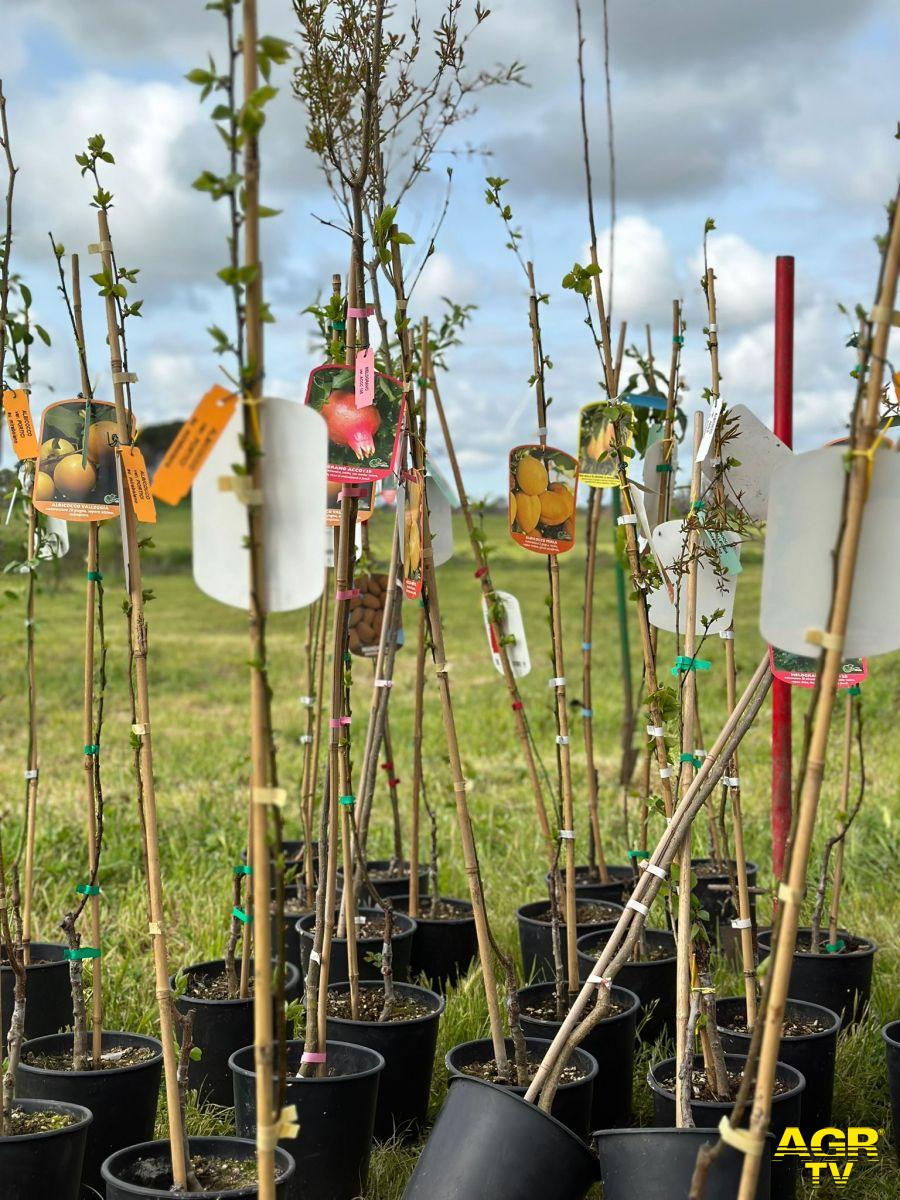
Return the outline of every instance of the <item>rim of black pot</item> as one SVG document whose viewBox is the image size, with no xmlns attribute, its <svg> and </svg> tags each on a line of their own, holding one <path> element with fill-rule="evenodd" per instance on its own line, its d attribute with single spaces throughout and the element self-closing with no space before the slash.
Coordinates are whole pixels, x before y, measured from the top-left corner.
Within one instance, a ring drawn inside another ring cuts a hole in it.
<svg viewBox="0 0 900 1200">
<path fill-rule="evenodd" d="M 330 1038 L 326 1043 L 326 1054 L 329 1047 L 338 1047 L 372 1056 L 376 1060 L 370 1067 L 356 1071 L 351 1071 L 335 1076 L 321 1076 L 315 1075 L 307 1077 L 291 1076 L 289 1082 L 300 1082 L 304 1084 L 323 1084 L 332 1083 L 338 1080 L 355 1080 L 368 1078 L 381 1072 L 387 1063 L 384 1057 L 377 1051 L 371 1048 L 352 1043 L 341 1042 Z M 256 1074 L 255 1070 L 241 1066 L 236 1060 L 242 1055 L 255 1050 L 254 1044 L 250 1044 L 235 1051 L 229 1056 L 228 1065 L 234 1074 L 255 1078 Z M 288 1049 L 293 1046 L 302 1048 L 305 1044 L 302 1039 L 292 1039 L 287 1042 Z"/>
<path fill-rule="evenodd" d="M 819 1004 L 804 1000 L 788 997 L 785 1002 L 786 1011 L 791 1005 L 804 1009 L 812 1009 L 819 1013 L 827 1015 L 831 1021 L 829 1028 L 802 1034 L 782 1034 L 782 1039 L 788 1041 L 811 1041 L 831 1036 L 841 1028 L 842 1022 L 841 1017 L 831 1009 Z M 746 996 L 728 996 L 716 999 L 717 1011 L 720 1004 L 730 1002 L 738 1002 L 744 1006 L 744 1013 L 746 1017 Z M 749 1040 L 753 1033 L 731 1029 L 721 1025 L 716 1025 L 719 1030 L 732 1036 L 743 1037 Z"/>
<path fill-rule="evenodd" d="M 634 877 L 632 866 L 625 864 L 606 864 L 606 869 L 611 877 L 608 883 L 631 881 Z M 578 872 L 590 872 L 592 864 L 584 863 L 576 865 L 576 881 Z M 603 884 L 603 880 L 599 876 L 599 868 L 595 867 L 599 878 L 589 881 L 588 886 L 592 885 Z M 560 865 L 560 876 L 565 879 L 565 867 Z M 547 882 L 551 878 L 551 872 L 547 871 L 544 877 Z"/>
<path fill-rule="evenodd" d="M 593 1082 L 599 1072 L 599 1066 L 597 1058 L 582 1046 L 574 1047 L 573 1054 L 578 1054 L 583 1058 L 588 1060 L 588 1073 L 573 1080 L 559 1081 L 558 1090 L 568 1089 Z M 459 1071 L 457 1067 L 452 1068 L 448 1060 L 454 1051 L 463 1050 L 471 1046 L 484 1046 L 492 1048 L 492 1041 L 489 1035 L 482 1038 L 468 1040 L 451 1047 L 444 1056 L 444 1065 L 448 1072 L 455 1072 L 449 1076 L 452 1082 L 460 1078 L 476 1078 Z M 552 1039 L 525 1037 L 526 1048 L 537 1048 L 542 1059 L 552 1044 Z M 507 1046 L 512 1048 L 512 1039 L 508 1036 L 504 1040 Z M 512 1085 L 516 1087 L 522 1087 L 525 1085 Z"/>
<path fill-rule="evenodd" d="M 56 943 L 30 942 L 30 949 L 32 954 L 39 952 L 42 948 L 56 950 L 60 952 L 59 958 L 52 959 L 44 962 L 34 962 L 26 964 L 26 971 L 38 971 L 58 966 L 66 962 L 65 953 L 67 948 L 64 944 Z M 12 969 L 7 958 L 2 958 L 0 962 L 0 970 L 7 971 Z"/>
<path fill-rule="evenodd" d="M 395 928 L 391 938 L 392 942 L 398 938 L 412 935 L 416 928 L 416 920 L 404 913 L 394 911 L 395 922 L 399 917 L 401 922 L 405 923 L 409 927 L 400 929 Z M 296 920 L 295 929 L 299 934 L 312 934 L 315 922 L 316 915 L 314 911 Z M 378 935 L 371 937 L 357 939 L 357 945 L 381 945 L 383 941 L 383 936 Z M 383 916 L 382 908 L 361 907 L 357 909 L 357 915 L 368 914 Z M 347 938 L 339 938 L 334 934 L 331 941 L 342 943 L 346 942 Z M 311 920 L 313 928 L 309 925 Z"/>
<path fill-rule="evenodd" d="M 53 1111 L 76 1115 L 76 1121 L 59 1129 L 7 1135 L 0 1139 L 0 1144 L 16 1144 L 38 1139 L 46 1139 L 70 1134 L 90 1125 L 94 1119 L 93 1114 L 88 1108 L 72 1102 L 44 1099 L 14 1098 L 12 1107 L 31 1112 Z"/>
<path fill-rule="evenodd" d="M 605 1137 L 641 1136 L 651 1134 L 677 1134 L 706 1135 L 716 1142 L 719 1136 L 717 1127 L 699 1127 L 651 1126 L 649 1127 L 628 1127 L 598 1130 L 590 1133 L 589 1142 L 594 1143 Z M 765 1135 L 765 1140 L 774 1145 L 775 1139 L 774 1134 L 767 1131 Z"/>
<path fill-rule="evenodd" d="M 400 880 L 409 875 L 411 868 L 411 862 L 408 860 L 402 860 L 399 873 L 387 880 L 376 880 L 372 882 L 375 884 Z M 379 870 L 383 868 L 389 868 L 391 864 L 391 859 L 376 859 L 374 860 L 367 860 L 366 866 L 368 870 Z M 427 874 L 427 866 L 420 863 L 419 868 L 419 875 Z M 338 865 L 337 870 L 338 875 L 343 875 L 343 869 L 342 865 Z"/>
<path fill-rule="evenodd" d="M 896 1019 L 889 1022 L 882 1027 L 880 1031 L 882 1037 L 885 1042 L 900 1049 L 900 1019 Z"/>
<path fill-rule="evenodd" d="M 776 1072 L 781 1071 L 797 1078 L 798 1082 L 787 1090 L 772 1097 L 773 1101 L 781 1102 L 799 1095 L 805 1090 L 806 1082 L 801 1072 L 788 1064 L 778 1060 L 776 1064 Z M 674 1098 L 676 1092 L 660 1084 L 653 1076 L 653 1071 L 668 1067 L 675 1067 L 676 1058 L 668 1058 L 650 1066 L 647 1073 L 646 1080 L 651 1090 L 667 1097 Z M 730 1053 L 726 1053 L 724 1057 L 727 1066 L 734 1068 L 739 1065 L 742 1072 L 748 1056 Z M 701 1108 L 715 1109 L 720 1108 L 728 1101 L 691 1099 L 690 1104 Z M 703 1063 L 703 1054 L 696 1054 L 694 1058 L 694 1064 Z"/>
<path fill-rule="evenodd" d="M 113 1072 L 121 1074 L 140 1071 L 163 1060 L 163 1047 L 159 1040 L 151 1036 L 124 1031 L 103 1029 L 101 1037 L 118 1037 L 131 1039 L 145 1045 L 150 1045 L 156 1050 L 153 1057 L 142 1062 L 118 1066 L 112 1065 L 104 1068 L 102 1074 Z M 68 1078 L 89 1076 L 97 1077 L 99 1073 L 95 1070 L 81 1070 L 46 1068 L 25 1062 L 24 1057 L 20 1059 L 19 1070 L 43 1075 L 43 1076 Z M 32 1039 L 26 1039 L 22 1047 L 22 1055 L 28 1048 L 32 1050 L 41 1044 L 62 1039 L 71 1044 L 73 1035 L 69 1032 L 46 1035 Z"/>
<path fill-rule="evenodd" d="M 645 929 L 643 933 L 651 935 L 662 935 L 673 940 L 673 954 L 664 958 L 657 958 L 643 962 L 628 962 L 622 965 L 630 967 L 655 966 L 676 961 L 677 957 L 675 950 L 675 937 L 669 930 Z M 576 949 L 579 956 L 596 961 L 597 955 L 593 954 L 582 946 L 582 942 L 586 944 L 593 939 L 604 939 L 606 943 L 613 934 L 612 930 L 597 929 L 581 935 L 576 941 Z"/>
<path fill-rule="evenodd" d="M 383 1023 L 328 1014 L 326 1020 L 349 1025 L 383 1025 L 384 1027 L 409 1026 L 426 1023 L 443 1014 L 446 1003 L 445 998 L 438 993 L 418 985 L 401 982 L 394 982 L 395 992 L 412 992 L 428 996 L 437 1001 L 438 1005 L 428 1013 L 420 1016 L 395 1020 Z M 383 984 L 379 981 L 359 981 L 359 989 L 383 991 Z M 328 986 L 327 992 L 349 991 L 349 982 L 336 982 Z"/>
<path fill-rule="evenodd" d="M 619 993 L 623 997 L 630 997 L 630 1006 L 624 1011 L 615 1013 L 601 1021 L 596 1028 L 612 1025 L 621 1020 L 626 1020 L 640 1008 L 640 998 L 631 990 L 614 983 L 610 989 L 611 994 Z M 551 993 L 555 985 L 551 983 L 538 982 L 519 988 L 517 994 L 521 1002 L 525 993 L 549 990 Z M 548 1020 L 522 1013 L 527 1021 L 557 1029 L 561 1022 Z"/>
<path fill-rule="evenodd" d="M 526 909 L 549 907 L 549 900 L 545 898 L 540 900 L 529 902 L 516 909 L 516 919 L 542 926 L 548 926 L 550 921 L 541 921 L 527 913 Z M 615 909 L 617 913 L 609 918 L 613 925 L 624 911 L 624 906 L 613 901 L 605 900 L 598 900 L 590 901 L 583 897 L 585 902 L 605 905 Z M 561 910 L 561 925 L 563 923 Z"/>
<path fill-rule="evenodd" d="M 168 1155 L 170 1143 L 168 1138 L 134 1144 L 116 1151 L 105 1159 L 101 1166 L 101 1175 L 106 1183 L 131 1189 L 134 1195 L 156 1197 L 160 1191 L 158 1187 L 146 1188 L 137 1183 L 120 1179 L 109 1170 L 109 1164 L 122 1155 L 142 1151 L 149 1155 L 163 1149 Z M 172 1192 L 173 1200 L 190 1200 L 190 1196 L 195 1195 L 201 1200 L 205 1196 L 220 1200 L 237 1200 L 248 1195 L 248 1189 L 258 1187 L 258 1182 L 236 1189 L 216 1190 L 215 1194 L 205 1191 L 194 1193 L 183 1191 Z M 229 1135 L 196 1135 L 188 1138 L 190 1154 L 191 1143 L 207 1141 L 237 1143 L 252 1147 L 253 1154 L 246 1157 L 255 1159 L 256 1143 L 252 1140 Z M 284 1171 L 276 1176 L 276 1184 L 287 1183 L 294 1176 L 295 1164 L 293 1157 L 280 1146 L 275 1146 L 276 1163 L 279 1156 L 285 1161 Z"/>
<path fill-rule="evenodd" d="M 474 922 L 474 910 L 470 901 L 442 896 L 438 898 L 441 903 L 448 903 L 460 907 L 465 910 L 463 915 L 457 918 L 433 918 L 420 915 L 413 919 L 419 924 L 425 924 L 451 927 Z M 391 897 L 392 902 L 408 905 L 409 899 L 408 894 L 399 896 Z M 407 912 L 401 910 L 401 915 L 408 916 Z M 424 901 L 427 897 L 420 897 Z"/>
<path fill-rule="evenodd" d="M 172 996 L 175 1002 L 189 1003 L 193 1005 L 245 1005 L 253 1003 L 253 995 L 243 998 L 239 997 L 232 999 L 215 999 L 184 994 Z M 224 967 L 224 959 L 220 958 L 203 962 L 195 963 L 181 969 L 180 974 L 186 975 L 200 971 L 205 968 L 220 966 Z M 285 987 L 299 982 L 299 969 L 293 963 L 285 961 Z M 175 990 L 177 976 L 170 976 L 170 986 Z M 241 959 L 237 958 L 235 963 L 240 963 Z M 271 966 L 275 967 L 277 963 L 273 962 Z"/>
<path fill-rule="evenodd" d="M 453 1088 L 463 1088 L 467 1085 L 491 1089 L 511 1103 L 522 1104 L 556 1126 L 559 1131 L 590 1161 L 594 1179 L 599 1181 L 599 1163 L 587 1144 L 567 1126 L 552 1114 L 541 1109 L 535 1104 L 528 1102 L 509 1088 L 470 1076 L 460 1076 Z"/>
<path fill-rule="evenodd" d="M 809 950 L 794 949 L 794 957 L 823 959 L 828 960 L 839 960 L 851 958 L 860 958 L 872 955 L 878 950 L 878 946 L 872 939 L 853 934 L 845 929 L 838 929 L 839 938 L 848 937 L 865 944 L 857 949 L 842 952 L 836 955 L 831 955 L 827 953 L 815 953 Z M 758 943 L 771 952 L 771 939 L 772 929 L 759 930 L 757 939 Z M 798 927 L 797 933 L 811 933 L 811 927 Z"/>
<path fill-rule="evenodd" d="M 711 864 L 719 861 L 709 857 L 696 857 L 692 858 L 692 865 L 703 864 Z M 745 862 L 745 867 L 748 872 L 752 870 L 758 872 L 759 868 L 757 863 L 747 859 Z M 703 879 L 717 878 L 717 875 L 706 875 L 698 878 L 698 882 Z M 727 860 L 728 865 L 735 869 L 737 866 L 736 860 Z M 729 871 L 726 870 L 720 873 L 722 877 L 726 877 Z"/>
</svg>

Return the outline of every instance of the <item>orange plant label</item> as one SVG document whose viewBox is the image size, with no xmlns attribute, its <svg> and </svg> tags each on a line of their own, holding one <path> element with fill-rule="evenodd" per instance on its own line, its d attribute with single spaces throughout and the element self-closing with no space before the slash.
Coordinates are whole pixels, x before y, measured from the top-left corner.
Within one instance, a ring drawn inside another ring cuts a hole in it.
<svg viewBox="0 0 900 1200">
<path fill-rule="evenodd" d="M 157 519 L 149 477 L 142 452 L 136 445 L 118 447 L 124 479 L 137 521 L 144 523 L 155 523 Z"/>
<path fill-rule="evenodd" d="M 177 505 L 189 492 L 196 476 L 234 412 L 238 399 L 237 394 L 215 384 L 202 398 L 194 412 L 185 422 L 167 451 L 153 478 L 152 495 L 170 505 Z"/>
<path fill-rule="evenodd" d="M 39 445 L 32 421 L 27 391 L 19 390 L 9 390 L 3 392 L 3 408 L 6 416 L 12 447 L 19 461 L 38 457 Z"/>
</svg>

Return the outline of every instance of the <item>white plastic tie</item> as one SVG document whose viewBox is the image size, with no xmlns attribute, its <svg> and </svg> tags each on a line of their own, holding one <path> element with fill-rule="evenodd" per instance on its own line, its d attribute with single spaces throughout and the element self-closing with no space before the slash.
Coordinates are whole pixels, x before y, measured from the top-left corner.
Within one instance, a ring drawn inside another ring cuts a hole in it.
<svg viewBox="0 0 900 1200">
<path fill-rule="evenodd" d="M 648 860 L 639 860 L 639 869 L 647 871 L 662 880 L 667 879 L 667 874 L 666 870 L 652 863 Z"/>
<path fill-rule="evenodd" d="M 637 518 L 636 514 L 625 514 L 617 518 L 617 524 L 621 526 L 630 525 L 637 525 Z"/>
<path fill-rule="evenodd" d="M 301 745 L 310 744 L 314 741 L 313 735 L 309 734 L 301 734 L 298 740 Z"/>
<path fill-rule="evenodd" d="M 569 737 L 566 735 L 556 735 L 556 745 L 569 745 Z"/>
<path fill-rule="evenodd" d="M 32 781 L 37 779 L 40 772 L 36 769 L 26 769 L 23 773 L 25 781 Z"/>
<path fill-rule="evenodd" d="M 717 323 L 712 323 L 707 326 L 709 334 L 713 334 L 717 333 Z"/>
<path fill-rule="evenodd" d="M 394 681 L 391 679 L 374 679 L 374 686 L 377 688 L 392 688 Z"/>
<path fill-rule="evenodd" d="M 738 930 L 751 929 L 753 923 L 751 918 L 737 918 L 731 920 L 731 927 Z"/>
<path fill-rule="evenodd" d="M 633 910 L 645 917 L 649 911 L 649 906 L 636 899 L 631 896 L 627 902 L 625 907 Z"/>
<path fill-rule="evenodd" d="M 719 632 L 720 639 L 725 640 L 734 640 L 734 629 L 727 629 Z"/>
<path fill-rule="evenodd" d="M 666 779 L 671 777 L 673 773 L 673 767 L 667 766 L 659 769 L 659 775 L 661 779 Z"/>
<path fill-rule="evenodd" d="M 299 701 L 300 705 L 309 708 L 313 707 L 315 701 L 313 696 L 307 695 L 303 695 L 299 697 Z"/>
<path fill-rule="evenodd" d="M 647 734 L 652 737 L 664 737 L 665 731 L 663 726 L 651 725 L 646 725 Z"/>
<path fill-rule="evenodd" d="M 561 829 L 559 831 L 559 838 L 562 840 L 566 840 L 575 841 L 575 830 Z"/>
<path fill-rule="evenodd" d="M 321 956 L 318 950 L 312 949 L 310 952 L 310 961 L 312 961 L 321 964 Z"/>
<path fill-rule="evenodd" d="M 588 977 L 587 982 L 592 984 L 610 989 L 613 982 L 611 978 L 597 975 L 592 973 Z"/>
<path fill-rule="evenodd" d="M 722 781 L 726 787 L 735 788 L 739 788 L 740 784 L 739 776 L 725 776 Z"/>
<path fill-rule="evenodd" d="M 566 682 L 566 676 L 552 677 L 548 682 L 548 686 L 553 687 L 558 687 L 565 686 Z"/>
</svg>

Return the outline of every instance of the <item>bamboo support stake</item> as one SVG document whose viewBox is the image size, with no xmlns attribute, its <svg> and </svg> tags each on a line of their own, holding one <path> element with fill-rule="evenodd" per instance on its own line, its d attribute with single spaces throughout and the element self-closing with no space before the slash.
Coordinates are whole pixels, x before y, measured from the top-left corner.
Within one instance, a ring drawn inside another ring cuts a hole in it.
<svg viewBox="0 0 900 1200">
<path fill-rule="evenodd" d="M 849 805 L 853 734 L 854 698 L 851 692 L 846 695 L 843 746 L 843 755 L 840 810 L 843 815 L 838 823 L 838 839 L 835 851 L 831 904 L 829 911 L 829 945 L 836 945 L 838 938 L 838 921 L 843 873 L 844 853 Z"/>
<path fill-rule="evenodd" d="M 29 572 L 26 605 L 26 659 L 28 718 L 28 743 L 26 781 L 26 830 L 24 864 L 24 883 L 22 903 L 22 938 L 23 962 L 27 967 L 31 960 L 30 948 L 32 928 L 33 884 L 38 789 L 38 750 L 35 624 L 35 596 L 36 512 L 34 504 L 30 502 L 28 511 L 27 547 L 26 552 Z"/>
<path fill-rule="evenodd" d="M 417 613 L 417 633 L 414 708 L 410 851 L 409 900 L 409 915 L 414 918 L 419 917 L 419 850 L 420 796 L 423 780 L 423 765 L 422 754 L 423 732 L 424 682 L 426 643 L 426 620 L 424 600 Z M 423 316 L 421 326 L 418 431 L 424 448 L 427 430 L 427 382 L 431 372 L 429 341 L 429 324 L 427 316 Z M 423 462 L 427 463 L 427 457 L 423 452 Z M 424 502 L 427 508 L 427 488 Z"/>
<path fill-rule="evenodd" d="M 251 755 L 250 843 L 248 861 L 252 864 L 253 926 L 253 980 L 254 1058 L 257 1123 L 257 1164 L 260 1200 L 275 1200 L 275 1174 L 273 1092 L 273 1008 L 268 815 L 274 786 L 274 758 L 266 667 L 266 644 L 265 543 L 262 505 L 248 504 L 250 575 L 249 625 L 251 649 L 250 687 Z M 244 264 L 254 271 L 246 286 L 245 319 L 248 377 L 245 382 L 243 402 L 245 444 L 250 451 L 248 465 L 254 492 L 261 495 L 263 446 L 261 420 L 263 372 L 262 270 L 259 240 L 259 150 L 257 133 L 247 132 L 244 137 Z M 245 101 L 258 88 L 256 0 L 244 0 L 242 33 L 243 89 Z"/>
<path fill-rule="evenodd" d="M 576 867 L 575 826 L 569 738 L 568 709 L 562 629 L 558 555 L 550 553 L 547 557 L 550 586 L 550 605 L 554 676 L 553 684 L 557 711 L 557 760 L 559 769 L 562 815 L 565 827 L 559 834 L 564 841 L 565 859 L 566 969 L 569 995 L 574 996 L 578 987 Z M 532 262 L 527 262 L 526 267 L 529 286 L 529 320 L 531 331 L 539 442 L 543 448 L 547 443 L 547 412 L 543 381 L 544 365 L 538 307 L 538 299 Z"/>
<path fill-rule="evenodd" d="M 83 739 L 86 746 L 93 743 L 93 728 L 96 580 L 99 557 L 99 522 L 89 522 L 88 527 L 84 667 Z M 85 783 L 85 803 L 89 880 L 92 885 L 99 886 L 94 756 L 84 755 Z M 92 392 L 87 367 L 81 298 L 79 257 L 74 253 L 71 258 L 72 304 L 79 360 L 81 390 L 87 404 L 91 402 Z M 102 959 L 95 958 L 91 961 L 92 983 L 92 1066 L 99 1069 L 102 1050 L 103 1009 L 102 1004 Z M 100 895 L 92 894 L 89 901 L 91 916 L 91 945 L 101 947 L 101 924 Z"/>
<path fill-rule="evenodd" d="M 725 770 L 728 759 L 747 732 L 760 709 L 772 682 L 767 652 L 759 663 L 731 717 L 727 720 L 647 862 L 665 873 L 670 866 L 708 794 L 717 784 Z M 561 1058 L 577 1043 L 572 1041 L 590 1000 L 605 983 L 597 984 L 596 979 L 613 981 L 617 971 L 630 957 L 641 931 L 646 914 L 660 889 L 663 880 L 648 867 L 640 875 L 630 899 L 592 969 L 591 978 L 582 987 L 546 1053 L 525 1095 L 527 1101 L 534 1102 Z"/>
<path fill-rule="evenodd" d="M 131 644 L 134 662 L 136 717 L 142 728 L 140 754 L 140 795 L 142 804 L 148 880 L 149 919 L 164 1063 L 167 1112 L 174 1188 L 185 1188 L 187 1164 L 177 1073 L 177 1059 L 166 939 L 151 731 L 151 720 L 148 675 L 148 637 L 144 609 L 140 555 L 134 511 L 127 488 L 121 486 L 119 500 L 123 512 L 126 559 L 126 585 L 129 603 Z M 115 298 L 109 293 L 105 298 L 107 329 L 119 444 L 130 445 L 132 432 L 127 411 L 125 389 L 121 379 L 123 364 Z M 109 228 L 105 210 L 98 209 L 98 225 L 103 269 L 108 279 L 114 277 Z"/>
<path fill-rule="evenodd" d="M 493 1050 L 499 1074 L 504 1078 L 509 1077 L 509 1066 L 492 957 L 491 937 L 473 828 L 466 795 L 466 787 L 453 708 L 436 577 L 431 548 L 430 518 L 426 504 L 424 516 L 423 559 L 423 594 L 431 637 L 432 651 L 446 741 L 464 862 L 472 905 Z M 400 335 L 404 383 L 412 377 L 412 354 L 406 328 L 406 299 L 399 245 L 396 240 L 397 227 L 391 227 L 392 270 Z M 418 440 L 415 414 L 409 413 L 409 428 L 414 464 L 420 470 L 424 465 L 423 448 Z"/>
<path fill-rule="evenodd" d="M 598 805 L 598 783 L 594 749 L 591 669 L 592 653 L 593 602 L 596 567 L 597 538 L 602 509 L 603 491 L 599 489 L 590 489 L 587 519 L 587 546 L 585 566 L 585 586 L 582 621 L 582 717 L 587 776 L 588 798 L 588 810 L 593 854 L 601 881 L 605 883 L 610 879 L 605 858 L 600 827 Z"/>
<path fill-rule="evenodd" d="M 692 1054 L 692 1048 L 688 1043 L 688 1029 L 691 1001 L 692 966 L 693 952 L 691 933 L 692 868 L 691 835 L 689 830 L 683 840 L 679 855 L 676 986 L 676 1066 L 680 1073 Z M 698 411 L 694 419 L 691 490 L 692 515 L 690 520 L 686 545 L 687 567 L 687 580 L 684 631 L 684 657 L 693 661 L 696 655 L 697 585 L 699 542 L 699 524 L 693 507 L 699 500 L 701 481 L 701 469 L 697 456 L 703 432 L 703 416 Z M 684 675 L 681 698 L 682 728 L 681 750 L 682 761 L 681 782 L 688 789 L 694 777 L 693 748 L 695 724 L 696 671 L 689 668 Z M 679 1087 L 676 1091 L 676 1125 L 690 1128 L 693 1124 L 690 1107 L 690 1086 L 686 1090 Z"/>
<path fill-rule="evenodd" d="M 800 793 L 788 881 L 780 889 L 780 929 L 772 954 L 770 998 L 766 1014 L 750 1124 L 751 1133 L 762 1142 L 768 1126 L 775 1072 L 798 924 L 825 765 L 828 738 L 849 613 L 862 523 L 878 426 L 879 408 L 900 264 L 900 204 L 893 204 L 890 233 L 875 307 L 871 318 L 872 333 L 868 376 L 864 396 L 852 430 L 854 441 L 845 496 L 844 519 L 836 559 L 835 585 L 823 652 L 806 768 Z M 762 1154 L 745 1154 L 738 1200 L 750 1200 L 755 1195 Z"/>
<path fill-rule="evenodd" d="M 437 414 L 476 564 L 475 576 L 479 581 L 494 641 L 498 649 L 503 677 L 508 690 L 517 736 L 529 779 L 539 825 L 549 863 L 554 861 L 554 842 L 534 753 L 529 735 L 523 700 L 511 665 L 502 626 L 493 619 L 491 598 L 495 594 L 489 566 L 478 538 L 474 520 L 454 445 L 440 395 L 436 372 L 432 369 L 429 380 Z"/>
</svg>

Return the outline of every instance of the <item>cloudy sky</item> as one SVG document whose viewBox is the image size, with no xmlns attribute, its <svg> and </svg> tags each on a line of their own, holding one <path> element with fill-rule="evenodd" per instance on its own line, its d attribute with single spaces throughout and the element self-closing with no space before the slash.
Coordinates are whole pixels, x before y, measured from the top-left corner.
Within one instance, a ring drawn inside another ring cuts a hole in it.
<svg viewBox="0 0 900 1200">
<path fill-rule="evenodd" d="M 614 286 L 615 320 L 626 319 L 636 339 L 648 321 L 665 352 L 673 297 L 682 297 L 689 326 L 684 360 L 690 408 L 708 381 L 699 280 L 703 221 L 715 217 L 710 256 L 717 273 L 724 398 L 748 404 L 770 421 L 774 257 L 790 252 L 797 259 L 796 443 L 806 449 L 841 430 L 850 400 L 848 326 L 836 303 L 871 302 L 878 261 L 871 237 L 884 227 L 883 205 L 896 187 L 900 21 L 891 0 L 761 0 L 737 5 L 708 0 L 610 0 L 611 57 L 619 194 Z M 89 135 L 102 130 L 119 164 L 107 176 L 117 201 L 112 220 L 120 262 L 139 267 L 145 318 L 130 340 L 139 415 L 146 421 L 184 417 L 219 373 L 205 327 L 227 317 L 215 271 L 224 263 L 224 211 L 189 186 L 202 168 L 223 169 L 220 144 L 184 73 L 221 49 L 221 21 L 197 0 L 0 0 L 3 34 L 2 68 L 15 158 L 21 169 L 17 186 L 15 265 L 31 282 L 39 318 L 53 334 L 54 350 L 35 353 L 33 408 L 78 389 L 46 231 L 82 253 L 97 234 L 87 186 L 73 160 Z M 498 0 L 471 46 L 471 66 L 521 60 L 529 87 L 489 92 L 447 149 L 475 146 L 491 153 L 443 158 L 407 201 L 399 223 L 423 245 L 442 195 L 444 166 L 455 165 L 451 210 L 413 301 L 415 314 L 439 315 L 442 295 L 479 306 L 464 347 L 455 352 L 444 398 L 473 493 L 501 490 L 508 447 L 532 437 L 534 424 L 525 288 L 495 212 L 483 202 L 484 175 L 502 175 L 541 288 L 553 297 L 544 315 L 546 351 L 554 361 L 550 441 L 571 448 L 578 406 L 599 396 L 597 361 L 575 299 L 558 282 L 574 260 L 585 261 L 587 240 L 578 113 L 574 8 L 570 0 Z M 301 399 L 313 360 L 304 308 L 346 264 L 347 239 L 318 223 L 312 214 L 332 215 L 317 169 L 304 147 L 303 113 L 283 70 L 262 143 L 264 200 L 285 212 L 265 225 L 265 284 L 277 321 L 267 340 L 268 390 Z M 584 0 L 598 225 L 609 243 L 600 3 Z M 260 32 L 296 36 L 291 0 L 260 0 Z M 101 306 L 89 304 L 92 374 L 106 369 Z M 440 0 L 421 0 L 424 29 L 434 25 Z M 397 22 L 411 5 L 399 0 Z"/>
</svg>

